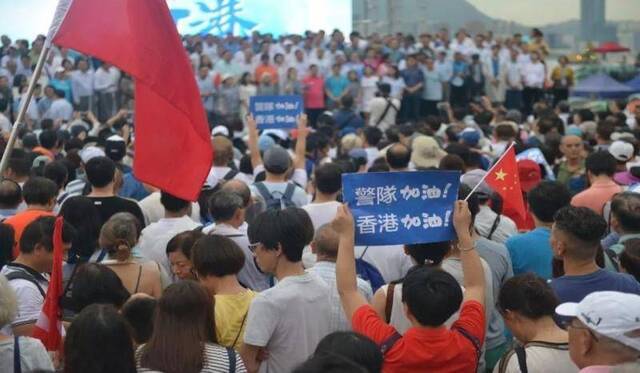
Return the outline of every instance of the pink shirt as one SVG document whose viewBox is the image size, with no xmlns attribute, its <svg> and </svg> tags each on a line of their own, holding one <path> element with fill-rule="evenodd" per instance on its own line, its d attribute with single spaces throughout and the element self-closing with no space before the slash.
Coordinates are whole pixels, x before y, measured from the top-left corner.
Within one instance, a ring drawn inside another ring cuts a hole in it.
<svg viewBox="0 0 640 373">
<path fill-rule="evenodd" d="M 574 196 L 571 201 L 571 205 L 577 207 L 586 207 L 591 209 L 597 213 L 602 214 L 604 205 L 616 194 L 623 191 L 621 187 L 612 180 L 605 181 L 596 181 L 589 188 Z"/>
<path fill-rule="evenodd" d="M 609 366 L 589 366 L 591 367 L 586 367 L 582 369 L 579 373 L 607 373 L 611 372 L 611 367 Z"/>
<path fill-rule="evenodd" d="M 305 108 L 314 109 L 321 109 L 325 107 L 324 94 L 324 79 L 319 76 L 314 77 L 310 75 L 304 78 L 303 83 L 305 88 L 304 95 Z"/>
</svg>

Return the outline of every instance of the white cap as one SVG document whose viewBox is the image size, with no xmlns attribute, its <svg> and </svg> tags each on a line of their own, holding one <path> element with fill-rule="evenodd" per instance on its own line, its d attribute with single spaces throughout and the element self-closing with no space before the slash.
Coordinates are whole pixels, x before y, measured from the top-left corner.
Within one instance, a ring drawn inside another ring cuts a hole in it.
<svg viewBox="0 0 640 373">
<path fill-rule="evenodd" d="M 629 143 L 624 141 L 619 140 L 613 142 L 608 149 L 609 153 L 618 161 L 622 162 L 626 162 L 632 159 L 634 155 L 634 149 L 633 145 Z"/>
<path fill-rule="evenodd" d="M 212 130 L 211 135 L 212 136 L 222 135 L 228 137 L 229 135 L 229 129 L 226 127 L 222 125 L 217 125 L 219 126 L 215 126 Z"/>
<path fill-rule="evenodd" d="M 80 151 L 79 154 L 81 159 L 84 164 L 88 163 L 91 159 L 102 156 L 106 156 L 105 152 L 102 149 L 95 146 L 88 146 Z"/>
<path fill-rule="evenodd" d="M 109 137 L 105 140 L 108 141 L 121 142 L 125 142 L 124 138 L 118 135 L 113 135 Z"/>
<path fill-rule="evenodd" d="M 286 140 L 288 137 L 288 135 L 286 131 L 279 129 L 270 129 L 263 131 L 263 133 L 261 134 L 268 135 L 273 135 L 278 138 L 282 140 Z"/>
<path fill-rule="evenodd" d="M 572 317 L 576 317 L 590 329 L 597 333 L 617 341 L 640 352 L 640 295 L 609 291 L 589 293 L 580 303 L 566 303 L 559 305 L 556 309 L 556 313 L 561 316 Z"/>
</svg>

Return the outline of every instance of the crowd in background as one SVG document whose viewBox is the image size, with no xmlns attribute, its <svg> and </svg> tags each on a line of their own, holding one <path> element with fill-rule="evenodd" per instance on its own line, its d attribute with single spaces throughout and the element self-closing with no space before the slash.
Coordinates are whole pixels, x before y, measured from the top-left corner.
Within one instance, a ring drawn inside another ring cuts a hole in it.
<svg viewBox="0 0 640 373">
<path fill-rule="evenodd" d="M 132 167 L 135 151 L 134 81 L 114 67 L 70 50 L 53 49 L 47 59 L 0 185 L 0 371 L 131 372 L 524 372 L 631 372 L 640 369 L 640 157 L 640 104 L 612 100 L 605 111 L 573 110 L 566 101 L 575 76 L 564 56 L 554 68 L 548 68 L 549 50 L 540 31 L 500 38 L 490 33 L 471 35 L 460 29 L 453 37 L 444 29 L 433 35 L 369 35 L 315 32 L 276 38 L 255 33 L 250 37 L 183 36 L 208 119 L 215 158 L 197 202 L 186 201 L 136 179 Z M 355 246 L 353 217 L 342 201 L 341 176 L 346 173 L 421 171 L 426 170 L 460 171 L 461 187 L 453 218 L 456 240 L 408 245 Z M 44 43 L 44 36 L 30 42 L 0 37 L 0 127 L 4 146 Z M 39 341 L 30 337 L 46 296 L 53 259 L 54 217 L 64 216 L 64 292 L 60 303 L 64 311 L 64 353 L 48 355 Z M 295 130 L 259 130 L 249 111 L 250 96 L 301 94 L 306 109 Z M 525 217 L 504 207 L 499 195 L 481 180 L 510 145 L 519 153 L 540 155 L 518 160 L 518 173 L 526 209 Z"/>
</svg>

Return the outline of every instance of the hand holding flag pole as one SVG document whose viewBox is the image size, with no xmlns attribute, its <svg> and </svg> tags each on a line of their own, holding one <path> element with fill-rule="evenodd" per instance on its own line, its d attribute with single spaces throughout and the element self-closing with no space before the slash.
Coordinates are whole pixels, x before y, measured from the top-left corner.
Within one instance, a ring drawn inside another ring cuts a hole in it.
<svg viewBox="0 0 640 373">
<path fill-rule="evenodd" d="M 513 141 L 505 150 L 498 160 L 499 161 L 496 161 L 494 165 L 480 180 L 473 188 L 471 191 L 464 200 L 467 201 L 471 196 L 479 187 L 491 173 L 495 167 L 497 165 L 501 162 L 503 158 L 507 155 L 509 151 L 515 144 Z"/>
</svg>

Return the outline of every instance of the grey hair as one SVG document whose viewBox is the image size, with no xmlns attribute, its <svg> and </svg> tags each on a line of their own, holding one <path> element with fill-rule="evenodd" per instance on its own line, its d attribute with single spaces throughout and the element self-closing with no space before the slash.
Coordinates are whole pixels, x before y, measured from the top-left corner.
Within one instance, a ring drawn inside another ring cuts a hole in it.
<svg viewBox="0 0 640 373">
<path fill-rule="evenodd" d="M 100 233 L 100 244 L 102 248 L 109 249 L 113 248 L 120 242 L 124 241 L 131 248 L 137 244 L 138 238 L 137 226 L 138 222 L 136 217 L 130 213 L 123 212 L 112 215 L 102 227 Z"/>
<path fill-rule="evenodd" d="M 10 285 L 8 280 L 4 275 L 0 275 L 0 328 L 2 328 L 9 324 L 14 320 L 17 313 L 17 300 L 16 295 L 13 289 Z"/>
</svg>

